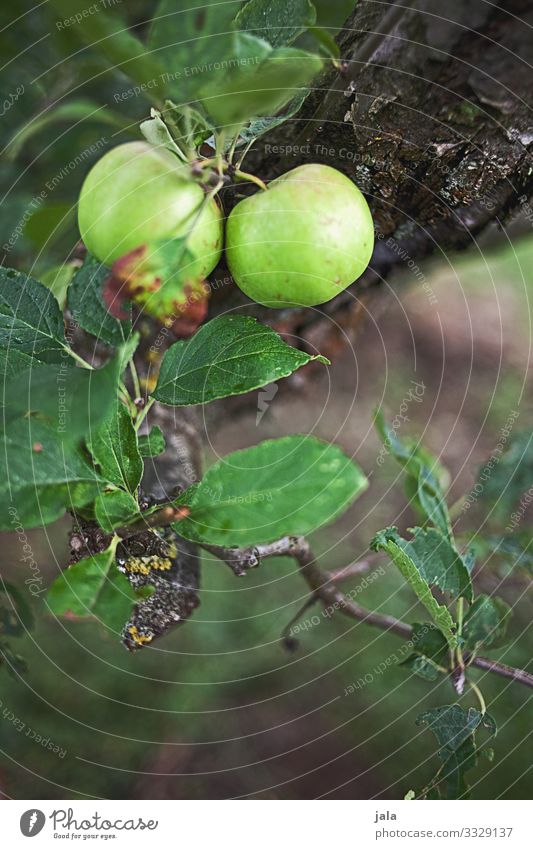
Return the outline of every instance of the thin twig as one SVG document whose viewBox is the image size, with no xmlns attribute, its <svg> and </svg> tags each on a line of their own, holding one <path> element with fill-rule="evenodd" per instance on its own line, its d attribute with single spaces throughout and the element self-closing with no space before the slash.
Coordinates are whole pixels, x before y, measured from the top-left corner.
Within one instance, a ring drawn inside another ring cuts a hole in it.
<svg viewBox="0 0 533 849">
<path fill-rule="evenodd" d="M 521 669 L 509 666 L 505 664 L 482 657 L 478 656 L 472 661 L 471 665 L 494 673 L 506 678 L 517 681 L 529 687 L 533 687 L 533 675 Z"/>
<path fill-rule="evenodd" d="M 367 572 L 372 568 L 375 562 L 380 557 L 380 553 L 375 555 L 371 555 L 366 558 L 348 565 L 337 570 L 327 572 L 329 579 L 334 584 L 352 577 L 358 576 Z"/>
<path fill-rule="evenodd" d="M 321 570 L 306 539 L 302 537 L 291 537 L 287 536 L 275 542 L 244 549 L 222 547 L 200 544 L 205 549 L 224 561 L 239 575 L 244 575 L 248 568 L 255 568 L 262 560 L 270 557 L 289 556 L 295 559 L 303 576 L 313 593 L 313 598 L 321 601 L 326 607 L 356 620 L 409 639 L 412 634 L 412 627 L 392 616 L 367 610 L 346 597 L 332 582 L 336 573 L 328 573 Z M 525 671 L 502 663 L 478 656 L 470 661 L 470 665 L 519 682 L 533 688 L 533 675 Z M 468 665 L 468 656 L 464 658 Z"/>
</svg>

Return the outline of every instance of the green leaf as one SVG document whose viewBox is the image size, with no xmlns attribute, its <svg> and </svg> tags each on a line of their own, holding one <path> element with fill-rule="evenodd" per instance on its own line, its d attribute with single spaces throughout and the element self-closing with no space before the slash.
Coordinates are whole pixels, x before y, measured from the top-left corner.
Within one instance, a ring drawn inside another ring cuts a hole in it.
<svg viewBox="0 0 533 849">
<path fill-rule="evenodd" d="M 162 69 L 156 59 L 132 33 L 118 16 L 111 15 L 103 9 L 96 14 L 87 14 L 87 0 L 50 0 L 49 5 L 62 18 L 70 21 L 75 18 L 69 26 L 69 32 L 76 36 L 81 42 L 107 59 L 110 68 L 118 72 L 125 74 L 140 85 L 146 97 L 155 99 L 162 82 Z"/>
<path fill-rule="evenodd" d="M 253 56 L 260 56 L 260 46 L 252 44 L 261 40 L 241 33 L 241 40 L 248 39 L 247 50 L 249 64 L 240 64 L 233 74 L 218 78 L 200 90 L 199 95 L 206 110 L 217 127 L 224 128 L 231 126 L 238 126 L 254 118 L 273 115 L 300 93 L 322 69 L 322 59 L 315 54 L 289 47 L 274 48 L 258 65 L 250 63 Z"/>
<path fill-rule="evenodd" d="M 449 651 L 447 640 L 440 630 L 430 623 L 413 623 L 413 630 L 411 640 L 413 651 L 411 655 L 400 664 L 409 667 L 414 673 L 427 680 L 435 681 L 442 673 L 438 666 L 447 668 Z"/>
<path fill-rule="evenodd" d="M 170 131 L 164 121 L 160 112 L 152 107 L 150 118 L 141 123 L 139 129 L 148 142 L 154 146 L 165 148 L 178 156 L 184 160 L 184 155 L 172 137 Z"/>
<path fill-rule="evenodd" d="M 68 291 L 68 306 L 74 320 L 86 331 L 100 340 L 114 346 L 122 344 L 131 334 L 131 320 L 119 321 L 110 314 L 103 300 L 102 289 L 105 281 L 111 273 L 110 269 L 103 265 L 95 258 L 89 254 L 83 264 L 74 277 Z"/>
<path fill-rule="evenodd" d="M 449 480 L 449 473 L 432 454 L 414 439 L 400 439 L 396 434 L 395 428 L 387 423 L 381 410 L 376 410 L 374 419 L 376 428 L 384 444 L 383 451 L 378 461 L 388 453 L 402 465 L 406 473 L 406 493 L 412 507 L 423 521 L 427 520 L 447 536 L 451 538 L 451 523 L 445 499 L 444 492 Z M 413 395 L 418 397 L 417 390 Z"/>
<path fill-rule="evenodd" d="M 502 559 L 513 569 L 517 568 L 525 570 L 528 574 L 533 575 L 533 531 L 525 530 L 519 533 L 509 534 L 500 536 L 496 535 L 489 535 L 481 540 L 479 536 L 472 540 L 475 547 L 485 556 L 488 552 L 492 552 Z"/>
<path fill-rule="evenodd" d="M 57 300 L 61 310 L 65 309 L 68 288 L 77 269 L 75 265 L 71 263 L 66 263 L 61 265 L 55 266 L 40 275 L 41 283 L 49 289 Z"/>
<path fill-rule="evenodd" d="M 466 647 L 474 651 L 481 645 L 487 648 L 496 648 L 505 645 L 508 622 L 511 615 L 511 608 L 500 597 L 480 595 L 466 613 L 463 625 L 462 635 Z"/>
<path fill-rule="evenodd" d="M 473 489 L 474 494 L 478 491 L 478 497 L 485 499 L 495 505 L 495 510 L 498 517 L 504 517 L 509 514 L 525 493 L 530 490 L 533 479 L 533 432 L 521 432 L 510 436 L 508 441 L 503 450 L 499 446 L 479 471 L 477 487 Z"/>
<path fill-rule="evenodd" d="M 451 522 L 448 510 L 444 496 L 436 477 L 432 474 L 426 466 L 421 466 L 418 474 L 418 478 L 416 484 L 416 497 L 411 499 L 415 508 L 419 507 L 418 511 L 422 518 L 427 520 L 442 532 L 446 537 L 451 538 Z"/>
<path fill-rule="evenodd" d="M 392 560 L 430 614 L 434 622 L 444 635 L 451 647 L 456 647 L 455 624 L 447 608 L 437 602 L 430 590 L 428 575 L 432 583 L 438 586 L 442 583 L 457 586 L 458 581 L 457 568 L 452 560 L 452 570 L 450 575 L 442 565 L 450 562 L 443 553 L 435 560 L 431 554 L 436 541 L 427 539 L 421 529 L 414 529 L 415 537 L 410 543 L 400 537 L 394 527 L 378 532 L 369 546 L 376 551 L 382 550 L 387 552 Z M 440 537 L 436 546 L 446 543 L 444 537 Z M 454 556 L 459 557 L 455 551 Z"/>
<path fill-rule="evenodd" d="M 449 799 L 469 798 L 469 788 L 466 782 L 466 773 L 476 766 L 479 751 L 476 747 L 475 732 L 482 727 L 486 727 L 492 735 L 495 731 L 494 720 L 487 714 L 483 715 L 472 707 L 465 711 L 458 703 L 433 709 L 420 714 L 416 720 L 417 726 L 426 724 L 436 737 L 440 748 L 438 754 L 443 763 L 429 787 L 436 789 L 441 797 Z M 429 799 L 428 788 L 421 795 Z"/>
<path fill-rule="evenodd" d="M 409 530 L 413 535 L 413 539 L 409 541 L 402 539 L 394 529 L 387 529 L 384 533 L 404 550 L 417 565 L 417 569 L 428 584 L 438 587 L 441 591 L 450 593 L 452 598 L 463 596 L 471 603 L 473 596 L 470 574 L 460 555 L 447 539 L 436 529 L 413 528 Z"/>
<path fill-rule="evenodd" d="M 245 393 L 286 377 L 307 363 L 315 359 L 328 363 L 324 358 L 311 356 L 288 345 L 271 329 L 253 318 L 241 316 L 222 316 L 207 323 L 189 340 L 175 343 L 165 352 L 156 388 L 152 395 L 158 400 L 166 404 L 176 406 L 189 406 L 208 403 L 216 399 Z"/>
<path fill-rule="evenodd" d="M 0 268 L 0 347 L 7 349 L 16 348 L 19 352 L 38 357 L 45 362 L 58 362 L 66 345 L 64 333 L 63 317 L 56 300 L 50 291 L 35 279 L 13 269 Z"/>
<path fill-rule="evenodd" d="M 317 17 L 316 10 L 310 0 L 249 0 L 235 17 L 235 24 L 238 29 L 247 31 L 268 41 L 273 47 L 277 47 L 289 44 L 308 28 L 314 25 Z"/>
<path fill-rule="evenodd" d="M 188 0 L 185 8 L 179 8 L 174 0 L 162 0 L 157 7 L 148 36 L 149 53 L 169 71 L 164 76 L 164 87 L 180 105 L 196 100 L 199 89 L 230 69 L 236 60 L 235 43 L 236 34 L 232 30 L 232 21 L 241 4 L 239 0 Z"/>
<path fill-rule="evenodd" d="M 111 533 L 117 528 L 132 521 L 137 521 L 140 517 L 139 506 L 135 498 L 129 493 L 122 490 L 112 490 L 101 494 L 96 498 L 95 505 L 95 518 L 101 528 L 107 533 Z"/>
<path fill-rule="evenodd" d="M 71 444 L 59 442 L 55 429 L 31 417 L 13 423 L 6 433 L 0 436 L 0 477 L 4 484 L 0 492 L 0 529 L 11 530 L 19 523 L 26 528 L 49 524 L 64 514 L 66 510 L 80 508 L 92 502 L 103 483 L 88 463 L 80 449 Z"/>
<path fill-rule="evenodd" d="M 188 490 L 179 500 L 190 507 L 191 515 L 176 526 L 177 532 L 186 538 L 220 545 L 243 546 L 272 541 L 287 534 L 305 534 L 335 519 L 366 489 L 368 483 L 361 469 L 337 447 L 308 436 L 298 435 L 263 442 L 250 448 L 233 453 L 213 465 L 199 484 Z"/>
<path fill-rule="evenodd" d="M 119 113 L 115 112 L 104 104 L 86 99 L 81 99 L 50 106 L 43 112 L 22 126 L 8 144 L 6 152 L 8 160 L 13 160 L 17 157 L 28 140 L 45 128 L 59 122 L 67 122 L 76 126 L 85 120 L 101 123 L 120 129 L 131 130 L 131 122 Z"/>
<path fill-rule="evenodd" d="M 29 354 L 19 350 L 16 348 L 12 347 L 10 348 L 0 348 L 0 373 L 4 376 L 6 383 L 10 382 L 11 378 L 25 371 L 31 367 L 42 363 L 41 361 L 33 357 Z M 4 402 L 5 396 L 5 385 L 2 394 L 2 403 Z"/>
<path fill-rule="evenodd" d="M 44 417 L 55 430 L 58 443 L 78 440 L 93 428 L 97 428 L 106 417 L 116 397 L 120 362 L 117 356 L 100 369 L 90 370 L 72 366 L 65 355 L 66 362 L 59 364 L 38 364 L 19 374 L 6 384 L 4 417 L 9 421 L 32 412 Z"/>
<path fill-rule="evenodd" d="M 241 131 L 239 145 L 246 144 L 253 140 L 258 138 L 276 127 L 281 125 L 299 112 L 308 96 L 309 92 L 305 91 L 300 93 L 285 106 L 281 114 L 271 116 L 261 117 L 253 120 Z"/>
<path fill-rule="evenodd" d="M 121 574 L 115 563 L 116 541 L 105 551 L 83 559 L 66 569 L 53 583 L 48 591 L 47 600 L 50 611 L 57 616 L 70 615 L 81 617 L 94 617 L 114 632 L 119 632 L 131 614 L 132 606 L 138 598 L 125 576 Z"/>
<path fill-rule="evenodd" d="M 92 431 L 88 442 L 88 446 L 95 462 L 99 465 L 101 474 L 107 481 L 128 491 L 134 493 L 140 483 L 143 471 L 143 464 L 137 441 L 137 434 L 130 415 L 124 406 L 120 402 L 116 402 L 116 407 L 99 428 Z"/>
<path fill-rule="evenodd" d="M 160 428 L 156 424 L 147 435 L 142 435 L 138 437 L 138 446 L 141 457 L 153 457 L 162 454 L 166 448 L 166 443 L 164 435 Z"/>
</svg>

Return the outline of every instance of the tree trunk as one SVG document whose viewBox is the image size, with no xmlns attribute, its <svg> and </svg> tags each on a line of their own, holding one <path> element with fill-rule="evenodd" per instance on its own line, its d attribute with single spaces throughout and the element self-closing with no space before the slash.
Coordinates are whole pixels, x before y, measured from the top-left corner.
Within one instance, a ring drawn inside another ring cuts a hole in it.
<svg viewBox="0 0 533 849">
<path fill-rule="evenodd" d="M 533 221 L 533 214 L 527 202 L 533 190 L 533 160 L 528 149 L 533 141 L 533 90 L 531 68 L 533 61 L 533 5 L 531 0 L 509 0 L 498 5 L 481 0 L 453 0 L 444 8 L 438 0 L 400 0 L 392 4 L 361 0 L 339 36 L 343 68 L 319 80 L 301 112 L 279 130 L 258 141 L 249 167 L 267 179 L 306 162 L 321 162 L 342 170 L 362 189 L 370 203 L 376 227 L 376 249 L 369 269 L 355 285 L 319 310 L 293 310 L 280 313 L 249 307 L 251 313 L 316 345 L 326 354 L 337 348 L 342 331 L 355 329 L 371 303 L 382 303 L 384 287 L 378 285 L 394 269 L 402 266 L 412 272 L 413 282 L 423 279 L 418 263 L 426 257 L 475 246 L 478 235 L 490 225 L 500 226 L 521 212 Z M 213 293 L 212 312 L 217 313 L 248 301 L 232 287 L 222 286 Z M 425 283 L 430 304 L 433 295 Z"/>
</svg>

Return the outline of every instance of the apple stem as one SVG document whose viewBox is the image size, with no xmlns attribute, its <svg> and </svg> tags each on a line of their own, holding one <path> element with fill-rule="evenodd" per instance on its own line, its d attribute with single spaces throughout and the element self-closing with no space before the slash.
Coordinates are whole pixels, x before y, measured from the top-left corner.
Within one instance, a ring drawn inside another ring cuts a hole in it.
<svg viewBox="0 0 533 849">
<path fill-rule="evenodd" d="M 267 191 L 268 189 L 267 185 L 257 176 L 249 173 L 237 170 L 235 172 L 235 177 L 242 180 L 252 182 L 261 188 L 262 190 Z"/>
</svg>

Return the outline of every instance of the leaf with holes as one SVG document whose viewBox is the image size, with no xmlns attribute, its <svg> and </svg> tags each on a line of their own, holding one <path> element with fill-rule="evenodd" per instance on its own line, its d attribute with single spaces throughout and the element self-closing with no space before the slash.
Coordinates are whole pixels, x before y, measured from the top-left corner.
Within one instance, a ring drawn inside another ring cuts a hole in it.
<svg viewBox="0 0 533 849">
<path fill-rule="evenodd" d="M 463 625 L 462 635 L 466 648 L 476 650 L 482 645 L 487 648 L 497 648 L 507 643 L 506 634 L 509 619 L 511 615 L 511 607 L 502 599 L 495 596 L 479 595 L 466 613 Z"/>
<path fill-rule="evenodd" d="M 455 647 L 457 643 L 455 632 L 455 624 L 447 608 L 439 604 L 433 595 L 430 588 L 426 570 L 430 566 L 426 558 L 432 547 L 427 548 L 427 541 L 418 534 L 411 543 L 402 539 L 398 534 L 395 528 L 389 528 L 379 532 L 371 542 L 370 547 L 375 551 L 383 550 L 388 553 L 390 557 L 421 602 L 427 609 L 436 625 L 443 633 L 451 647 Z M 459 577 L 454 574 L 453 578 L 440 571 L 440 559 L 437 568 L 429 575 L 434 584 L 436 579 L 445 584 L 453 581 L 454 587 Z M 446 539 L 440 536 L 439 544 Z M 414 531 L 420 532 L 421 528 Z"/>
<path fill-rule="evenodd" d="M 427 725 L 436 737 L 440 748 L 438 754 L 443 763 L 430 785 L 418 794 L 421 798 L 436 798 L 456 799 L 469 797 L 469 789 L 465 776 L 477 763 L 479 750 L 476 745 L 475 733 L 485 727 L 492 736 L 496 733 L 496 727 L 493 719 L 487 714 L 482 714 L 472 707 L 465 711 L 458 703 L 433 709 L 420 714 L 416 720 L 417 725 Z"/>
</svg>

